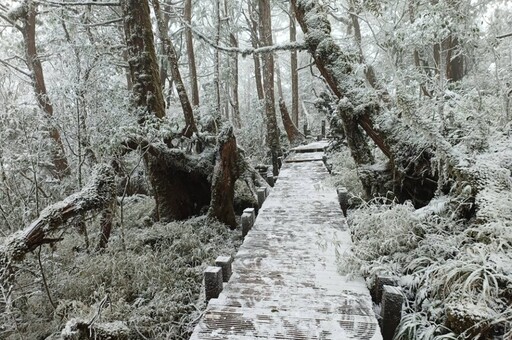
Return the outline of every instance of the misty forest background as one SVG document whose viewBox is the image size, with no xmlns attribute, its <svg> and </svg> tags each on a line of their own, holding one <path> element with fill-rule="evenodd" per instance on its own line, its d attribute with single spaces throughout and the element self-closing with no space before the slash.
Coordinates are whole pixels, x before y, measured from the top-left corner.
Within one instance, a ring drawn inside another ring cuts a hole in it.
<svg viewBox="0 0 512 340">
<path fill-rule="evenodd" d="M 363 275 L 371 288 L 376 275 L 394 276 L 408 297 L 396 339 L 512 339 L 512 153 L 511 146 L 512 7 L 507 0 L 195 0 L 1 0 L 0 13 L 0 339 L 187 339 L 205 306 L 201 290 L 202 270 L 219 255 L 234 254 L 242 239 L 238 224 L 243 208 L 257 207 L 256 186 L 268 186 L 258 170 L 267 167 L 275 176 L 290 147 L 316 139 L 323 119 L 328 122 L 330 143 L 327 162 L 333 185 L 348 187 L 351 196 L 348 220 L 354 244 L 353 252 L 340 257 L 340 270 Z"/>
</svg>

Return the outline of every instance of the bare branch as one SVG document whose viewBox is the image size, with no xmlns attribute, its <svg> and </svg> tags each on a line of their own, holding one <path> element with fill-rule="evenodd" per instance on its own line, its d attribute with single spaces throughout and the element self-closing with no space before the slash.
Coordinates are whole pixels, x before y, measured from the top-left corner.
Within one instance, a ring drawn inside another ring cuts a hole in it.
<svg viewBox="0 0 512 340">
<path fill-rule="evenodd" d="M 498 39 L 501 39 L 506 38 L 512 36 L 512 32 L 510 33 L 509 33 L 495 37 Z"/>
<path fill-rule="evenodd" d="M 31 74 L 25 71 L 24 71 L 17 67 L 11 64 L 4 60 L 0 59 L 0 63 L 8 67 L 13 69 L 22 74 L 30 78 L 32 78 Z"/>
<path fill-rule="evenodd" d="M 17 30 L 22 31 L 23 29 L 23 27 L 12 20 L 6 15 L 4 13 L 0 13 L 0 18 L 4 20 L 17 29 Z"/>
</svg>

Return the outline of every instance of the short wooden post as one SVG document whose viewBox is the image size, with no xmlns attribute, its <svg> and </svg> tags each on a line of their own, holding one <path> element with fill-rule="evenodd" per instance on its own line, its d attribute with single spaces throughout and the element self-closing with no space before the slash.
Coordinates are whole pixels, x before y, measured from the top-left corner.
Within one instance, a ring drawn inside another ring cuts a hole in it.
<svg viewBox="0 0 512 340">
<path fill-rule="evenodd" d="M 262 187 L 261 187 L 257 189 L 257 194 L 258 204 L 260 208 L 261 208 L 266 198 L 266 188 Z"/>
<path fill-rule="evenodd" d="M 304 135 L 307 136 L 308 134 L 308 127 L 307 123 L 304 123 L 303 127 L 304 131 Z"/>
<path fill-rule="evenodd" d="M 247 213 L 251 215 L 251 223 L 254 225 L 256 219 L 256 215 L 255 208 L 248 208 L 244 209 L 243 213 Z"/>
<path fill-rule="evenodd" d="M 338 189 L 337 187 L 337 192 L 339 203 L 345 217 L 347 216 L 348 202 L 349 199 L 348 194 L 348 190 L 344 187 L 339 187 Z"/>
<path fill-rule="evenodd" d="M 404 300 L 404 296 L 401 288 L 392 286 L 384 285 L 383 289 L 381 311 L 381 331 L 383 336 L 383 340 L 392 340 L 394 336 L 396 330 L 401 320 L 402 307 Z"/>
<path fill-rule="evenodd" d="M 327 121 L 323 120 L 321 122 L 321 132 L 322 138 L 325 138 L 326 134 L 326 122 Z"/>
<path fill-rule="evenodd" d="M 397 281 L 395 278 L 387 276 L 377 276 L 375 280 L 375 284 L 373 290 L 375 303 L 379 304 L 382 300 L 383 291 L 383 287 L 386 285 L 391 286 L 398 286 Z"/>
<path fill-rule="evenodd" d="M 251 228 L 252 228 L 253 224 L 253 219 L 251 214 L 247 212 L 244 212 L 241 217 L 242 232 L 242 236 L 245 237 L 248 233 Z"/>
<path fill-rule="evenodd" d="M 205 289 L 205 295 L 207 301 L 213 298 L 218 298 L 223 289 L 223 285 L 222 268 L 213 266 L 210 266 L 205 269 L 204 273 Z"/>
<path fill-rule="evenodd" d="M 274 178 L 273 174 L 271 170 L 269 170 L 268 172 L 267 170 L 266 179 L 267 183 L 272 187 L 274 187 Z"/>
<path fill-rule="evenodd" d="M 232 266 L 233 258 L 230 256 L 219 256 L 215 261 L 216 266 L 221 268 L 222 270 L 222 274 L 223 282 L 228 282 L 232 274 Z"/>
</svg>

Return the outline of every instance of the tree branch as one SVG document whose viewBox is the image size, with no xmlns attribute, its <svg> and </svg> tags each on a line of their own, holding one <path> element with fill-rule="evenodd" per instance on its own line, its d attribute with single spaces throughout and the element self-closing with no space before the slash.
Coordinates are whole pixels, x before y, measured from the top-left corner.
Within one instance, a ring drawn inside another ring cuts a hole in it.
<svg viewBox="0 0 512 340">
<path fill-rule="evenodd" d="M 512 36 L 512 32 L 510 33 L 504 34 L 496 37 L 497 39 L 501 39 L 506 38 Z"/>
</svg>

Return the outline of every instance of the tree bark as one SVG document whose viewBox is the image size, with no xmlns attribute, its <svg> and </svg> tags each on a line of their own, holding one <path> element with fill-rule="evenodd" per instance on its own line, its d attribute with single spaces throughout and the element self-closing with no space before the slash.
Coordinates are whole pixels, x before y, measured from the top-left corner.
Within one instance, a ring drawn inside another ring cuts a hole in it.
<svg viewBox="0 0 512 340">
<path fill-rule="evenodd" d="M 193 133 L 197 133 L 197 127 L 195 121 L 193 110 L 180 73 L 178 59 L 174 45 L 169 37 L 168 28 L 163 17 L 163 13 L 160 9 L 159 0 L 152 0 L 153 7 L 157 20 L 157 24 L 160 36 L 165 49 L 172 75 L 180 101 L 184 116 L 186 125 L 182 132 L 184 136 L 191 137 Z M 146 26 L 149 28 L 152 26 Z"/>
<path fill-rule="evenodd" d="M 277 80 L 276 81 L 278 87 L 279 103 L 279 107 L 284 128 L 288 139 L 291 145 L 294 146 L 298 145 L 302 143 L 306 140 L 304 135 L 298 130 L 290 116 L 288 109 L 285 102 L 283 98 L 282 84 L 280 68 L 279 63 L 276 56 L 276 61 L 275 65 L 276 73 Z"/>
<path fill-rule="evenodd" d="M 159 80 L 159 73 L 152 28 L 150 17 L 150 12 L 147 0 L 123 0 L 121 3 L 125 32 L 125 36 L 128 49 L 128 58 L 131 78 L 133 85 L 133 96 L 132 94 L 133 107 L 138 110 L 138 120 L 141 125 L 150 117 L 155 116 L 161 118 L 165 117 L 165 103 Z"/>
<path fill-rule="evenodd" d="M 218 140 L 218 149 L 216 153 L 215 166 L 213 171 L 212 188 L 210 207 L 208 212 L 208 216 L 216 219 L 228 225 L 233 229 L 237 226 L 234 209 L 234 196 L 235 182 L 239 176 L 238 161 L 238 152 L 236 140 L 231 126 L 223 129 L 219 135 Z"/>
<path fill-rule="evenodd" d="M 263 64 L 263 81 L 265 100 L 265 106 L 267 129 L 267 146 L 269 146 L 272 163 L 274 176 L 277 176 L 279 172 L 279 158 L 282 154 L 279 137 L 275 108 L 274 79 L 274 59 L 272 53 L 266 53 L 262 56 Z M 270 2 L 266 0 L 258 0 L 259 14 L 259 29 L 261 46 L 273 46 L 272 35 L 271 12 Z"/>
<path fill-rule="evenodd" d="M 291 82 L 292 92 L 292 120 L 295 126 L 299 126 L 299 89 L 298 66 L 298 54 L 296 50 L 291 50 L 290 61 Z M 295 14 L 294 13 L 292 4 L 290 4 L 291 8 L 290 13 L 290 42 L 296 42 L 297 35 Z"/>
<path fill-rule="evenodd" d="M 239 89 L 239 71 L 238 54 L 234 54 L 232 57 L 231 74 L 231 101 L 230 101 L 233 112 L 232 118 L 234 125 L 237 129 L 241 129 L 241 116 L 240 112 Z M 238 49 L 238 40 L 233 32 L 232 34 L 231 32 L 230 37 L 231 46 Z"/>
<path fill-rule="evenodd" d="M 381 126 L 378 130 L 374 120 L 380 110 L 379 106 L 372 103 L 361 103 L 359 98 L 349 95 L 355 85 L 365 86 L 363 82 L 352 77 L 352 65 L 357 56 L 350 55 L 343 52 L 330 35 L 330 25 L 323 7 L 311 0 L 291 0 L 298 20 L 305 35 L 306 43 L 317 67 L 329 86 L 346 108 L 350 110 L 349 114 L 350 118 L 355 120 L 390 160 L 395 186 L 395 194 L 401 202 L 410 198 L 417 207 L 426 205 L 434 195 L 437 189 L 437 175 L 431 164 L 433 145 L 427 141 L 423 144 L 431 147 L 419 147 L 415 144 L 400 138 L 399 130 L 411 129 L 396 118 L 394 124 L 399 125 L 392 128 Z M 351 126 L 351 122 L 344 120 L 344 126 Z M 365 147 L 364 144 L 356 147 Z M 354 146 L 351 151 L 356 151 Z M 343 114 L 347 114 L 346 109 Z"/>
<path fill-rule="evenodd" d="M 192 105 L 196 107 L 199 106 L 199 95 L 198 80 L 196 64 L 194 46 L 193 42 L 192 31 L 190 27 L 185 28 L 185 36 L 187 52 L 187 56 L 190 75 L 190 82 L 192 98 Z M 184 7 L 184 19 L 187 24 L 191 26 L 192 12 L 192 0 L 185 0 Z"/>
<path fill-rule="evenodd" d="M 68 221 L 75 217 L 92 210 L 103 209 L 111 204 L 115 198 L 115 186 L 114 171 L 110 166 L 102 165 L 97 165 L 88 183 L 81 191 L 70 196 L 63 200 L 48 207 L 42 211 L 39 217 L 30 224 L 27 228 L 8 237 L 0 248 L 0 268 L 2 268 L 10 263 L 23 260 L 25 254 L 35 249 L 40 245 L 59 241 L 59 239 L 51 238 L 51 233 L 57 230 Z"/>
<path fill-rule="evenodd" d="M 27 1 L 27 10 L 22 18 L 23 23 L 22 32 L 24 40 L 26 61 L 32 77 L 32 84 L 38 104 L 45 114 L 47 118 L 51 119 L 54 114 L 54 108 L 52 103 L 49 98 L 45 83 L 45 79 L 41 61 L 37 52 L 36 41 L 36 21 L 37 9 L 33 1 Z M 53 126 L 49 126 L 49 134 L 50 138 L 53 142 L 51 154 L 54 170 L 53 175 L 60 179 L 70 174 L 70 170 L 68 161 L 65 155 L 64 146 L 58 129 Z"/>
<path fill-rule="evenodd" d="M 248 11 L 249 15 L 248 22 L 250 29 L 251 44 L 254 49 L 259 48 L 259 43 L 258 22 L 256 18 L 258 17 L 258 13 L 254 7 L 253 0 L 248 0 Z M 255 73 L 255 81 L 258 98 L 260 101 L 264 100 L 264 94 L 262 76 L 261 64 L 261 60 L 259 54 L 254 53 L 253 57 Z"/>
</svg>

